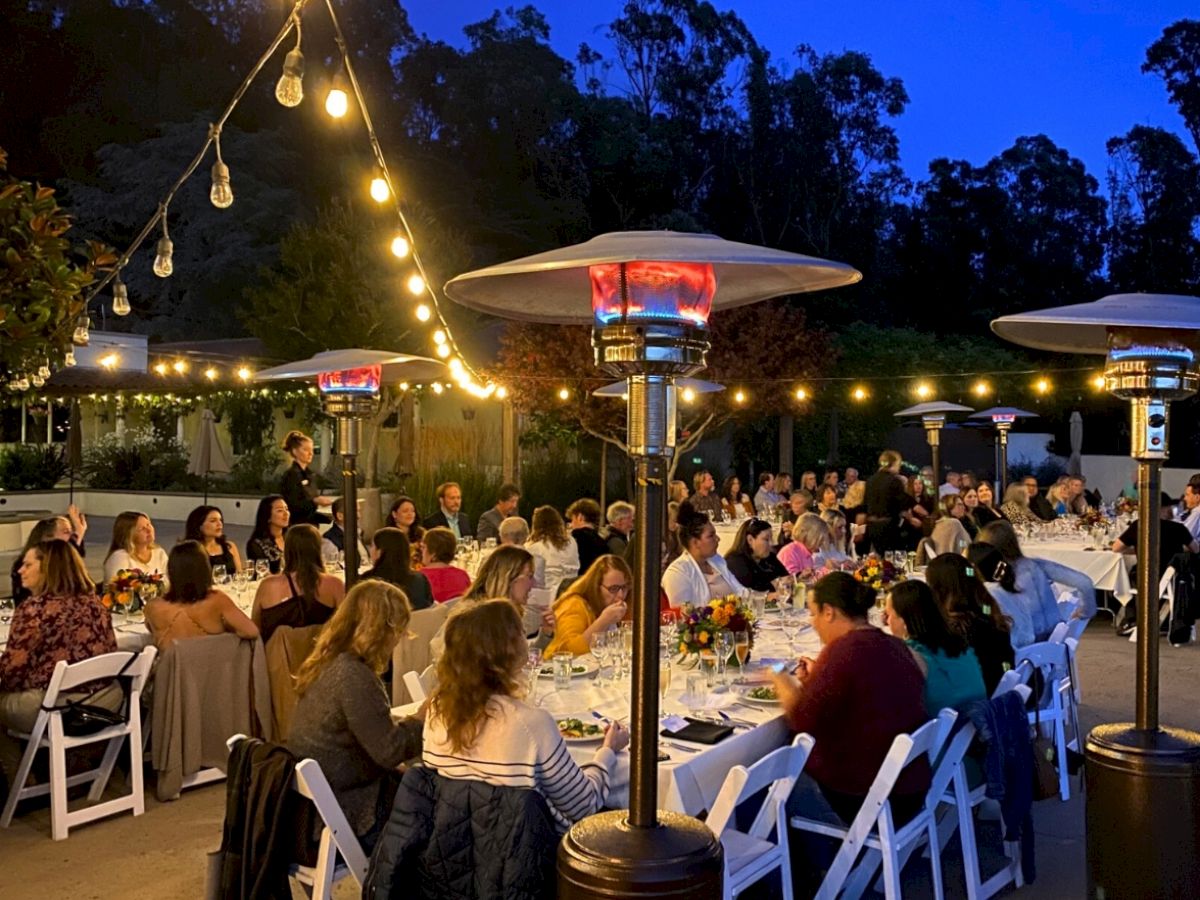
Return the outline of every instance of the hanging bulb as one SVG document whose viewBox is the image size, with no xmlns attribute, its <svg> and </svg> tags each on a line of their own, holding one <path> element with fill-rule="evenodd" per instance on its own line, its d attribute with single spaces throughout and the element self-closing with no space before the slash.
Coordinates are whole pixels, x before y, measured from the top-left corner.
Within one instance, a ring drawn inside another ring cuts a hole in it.
<svg viewBox="0 0 1200 900">
<path fill-rule="evenodd" d="M 64 365 L 67 367 L 74 367 L 76 364 L 75 354 L 73 349 L 69 349 L 64 356 Z"/>
<path fill-rule="evenodd" d="M 383 176 L 382 170 L 376 168 L 376 172 L 370 184 L 370 195 L 376 202 L 381 203 L 387 201 L 390 195 L 390 191 L 386 180 Z"/>
<path fill-rule="evenodd" d="M 80 346 L 87 346 L 90 339 L 89 331 L 90 325 L 90 321 L 86 315 L 82 315 L 77 319 L 75 329 L 73 335 L 73 343 Z"/>
<path fill-rule="evenodd" d="M 419 321 L 426 322 L 430 320 L 431 316 L 431 311 L 428 305 L 422 303 L 417 306 L 415 313 Z"/>
<path fill-rule="evenodd" d="M 45 362 L 37 369 L 37 376 L 43 379 L 43 381 L 51 376 L 51 370 L 47 362 Z"/>
<path fill-rule="evenodd" d="M 409 292 L 415 295 L 421 295 L 425 290 L 425 280 L 420 274 L 413 274 L 408 278 L 406 283 Z"/>
<path fill-rule="evenodd" d="M 17 391 L 27 391 L 30 386 L 30 381 L 25 375 L 21 375 L 15 383 Z"/>
<path fill-rule="evenodd" d="M 127 287 L 123 282 L 118 274 L 115 279 L 113 287 L 113 295 L 112 310 L 114 315 L 119 316 L 126 316 L 131 312 L 131 308 L 129 300 Z"/>
<path fill-rule="evenodd" d="M 390 246 L 392 254 L 398 258 L 403 258 L 407 256 L 411 249 L 410 243 L 406 237 L 402 235 L 397 235 L 392 240 Z"/>
<path fill-rule="evenodd" d="M 212 185 L 210 193 L 210 199 L 213 205 L 220 209 L 225 209 L 232 205 L 234 199 L 230 181 L 230 176 L 228 167 L 219 157 L 211 169 L 212 179 Z"/>
<path fill-rule="evenodd" d="M 440 383 L 434 382 L 432 385 L 432 389 L 434 393 L 439 395 L 443 393 L 443 387 Z"/>
<path fill-rule="evenodd" d="M 286 55 L 283 67 L 283 72 L 277 83 L 275 90 L 275 95 L 278 102 L 285 107 L 294 108 L 302 102 L 303 92 L 304 56 L 299 48 L 299 32 L 297 46 Z"/>
<path fill-rule="evenodd" d="M 33 387 L 38 388 L 42 387 L 45 383 L 46 379 L 39 374 L 35 374 L 30 377 L 29 381 L 31 382 Z"/>
<path fill-rule="evenodd" d="M 156 244 L 156 255 L 153 267 L 154 274 L 163 278 L 170 277 L 173 273 L 173 244 L 170 238 L 164 235 Z"/>
<path fill-rule="evenodd" d="M 436 349 L 436 353 L 439 358 L 445 358 L 449 356 L 451 352 L 450 346 L 447 344 L 439 344 Z"/>
<path fill-rule="evenodd" d="M 433 333 L 433 340 L 435 344 L 440 345 L 445 344 L 447 337 L 445 331 L 440 328 Z"/>
<path fill-rule="evenodd" d="M 348 110 L 348 97 L 346 89 L 346 80 L 343 62 L 335 75 L 331 88 L 326 97 L 325 106 L 326 112 L 332 117 L 336 119 L 344 117 Z"/>
</svg>

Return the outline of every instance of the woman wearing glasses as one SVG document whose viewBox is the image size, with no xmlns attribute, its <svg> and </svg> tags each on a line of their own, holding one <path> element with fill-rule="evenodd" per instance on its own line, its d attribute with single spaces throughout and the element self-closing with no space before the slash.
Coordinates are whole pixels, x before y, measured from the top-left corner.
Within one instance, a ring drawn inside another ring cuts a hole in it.
<svg viewBox="0 0 1200 900">
<path fill-rule="evenodd" d="M 555 637 L 543 652 L 544 658 L 551 659 L 556 652 L 569 652 L 577 656 L 589 653 L 591 635 L 608 630 L 624 619 L 631 596 L 633 581 L 631 570 L 622 558 L 614 555 L 604 555 L 595 561 L 585 574 L 573 583 L 554 604 Z"/>
</svg>

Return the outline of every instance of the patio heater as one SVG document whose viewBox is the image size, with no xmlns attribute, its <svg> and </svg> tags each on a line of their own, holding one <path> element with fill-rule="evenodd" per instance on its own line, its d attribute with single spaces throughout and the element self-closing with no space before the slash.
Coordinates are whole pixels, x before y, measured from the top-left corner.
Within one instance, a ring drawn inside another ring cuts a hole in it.
<svg viewBox="0 0 1200 900">
<path fill-rule="evenodd" d="M 337 420 L 337 446 L 342 459 L 344 530 L 348 537 L 344 547 L 346 586 L 350 587 L 357 581 L 360 561 L 358 557 L 357 457 L 360 452 L 363 420 L 379 412 L 381 385 L 405 381 L 413 383 L 444 379 L 449 375 L 446 365 L 438 360 L 375 350 L 343 349 L 322 352 L 308 359 L 289 363 L 257 372 L 253 379 L 258 382 L 287 380 L 316 381 L 320 394 L 323 412 Z"/>
<path fill-rule="evenodd" d="M 718 896 L 723 872 L 720 843 L 698 819 L 657 809 L 659 594 L 668 461 L 675 451 L 674 380 L 703 369 L 709 344 L 706 324 L 711 310 L 738 306 L 781 295 L 832 288 L 857 282 L 862 275 L 844 264 L 723 240 L 713 235 L 661 232 L 612 232 L 586 242 L 458 276 L 446 285 L 446 294 L 466 306 L 504 317 L 563 324 L 591 324 L 596 363 L 604 372 L 623 379 L 627 395 L 628 451 L 635 465 L 637 571 L 635 575 L 630 810 L 601 813 L 574 825 L 558 847 L 558 896 L 566 898 Z"/>
<path fill-rule="evenodd" d="M 1058 352 L 1106 354 L 1105 387 L 1131 406 L 1131 455 L 1138 463 L 1139 527 L 1136 552 L 1138 563 L 1138 619 L 1135 723 L 1101 724 L 1089 734 L 1086 746 L 1086 806 L 1089 897 L 1136 898 L 1200 896 L 1200 868 L 1196 864 L 1196 835 L 1200 833 L 1200 733 L 1160 726 L 1158 705 L 1159 649 L 1158 607 L 1161 467 L 1168 454 L 1168 421 L 1171 401 L 1188 398 L 1200 387 L 1200 369 L 1195 352 L 1200 345 L 1200 297 L 1122 293 L 1093 302 L 1002 317 L 991 324 L 995 333 L 1017 344 Z"/>
<path fill-rule="evenodd" d="M 1037 414 L 1013 407 L 994 407 L 973 414 L 967 418 L 991 421 L 996 431 L 995 440 L 995 496 L 998 501 L 1002 500 L 1007 487 L 1007 464 L 1008 434 L 1018 418 L 1037 417 Z"/>
<path fill-rule="evenodd" d="M 940 433 L 944 425 L 948 414 L 972 412 L 972 408 L 939 400 L 925 402 L 909 407 L 893 414 L 897 417 L 913 417 L 920 416 L 931 452 L 931 463 L 937 484 L 933 485 L 935 492 L 941 483 Z"/>
</svg>

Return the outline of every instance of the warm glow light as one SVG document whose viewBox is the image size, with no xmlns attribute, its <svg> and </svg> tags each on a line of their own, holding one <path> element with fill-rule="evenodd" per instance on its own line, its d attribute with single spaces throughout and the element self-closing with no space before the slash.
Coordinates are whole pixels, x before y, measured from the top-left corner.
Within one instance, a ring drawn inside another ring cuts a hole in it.
<svg viewBox="0 0 1200 900">
<path fill-rule="evenodd" d="M 154 367 L 154 371 L 159 375 L 166 375 L 168 368 L 165 363 L 159 362 Z"/>
<path fill-rule="evenodd" d="M 217 370 L 212 367 L 208 367 L 204 372 L 205 377 L 210 380 L 215 380 L 218 374 Z"/>
<path fill-rule="evenodd" d="M 686 387 L 681 393 L 681 397 L 684 402 L 689 403 L 693 402 L 696 398 L 696 393 L 694 389 L 690 387 Z"/>
<path fill-rule="evenodd" d="M 445 331 L 439 329 L 434 332 L 433 337 L 434 343 L 438 345 L 446 344 L 447 337 Z"/>
<path fill-rule="evenodd" d="M 339 87 L 335 87 L 328 92 L 325 104 L 326 111 L 332 118 L 340 118 L 344 116 L 348 110 L 348 98 L 346 92 Z"/>
<path fill-rule="evenodd" d="M 734 401 L 739 404 L 743 404 L 746 400 L 746 394 L 740 389 L 735 392 L 734 397 Z"/>
<path fill-rule="evenodd" d="M 448 344 L 443 343 L 437 346 L 436 351 L 437 356 L 444 359 L 450 355 L 451 350 Z"/>
<path fill-rule="evenodd" d="M 455 357 L 450 360 L 448 366 L 452 373 L 457 374 L 464 372 L 462 360 L 457 357 Z"/>
<path fill-rule="evenodd" d="M 421 295 L 425 290 L 426 284 L 424 278 L 419 274 L 413 274 L 407 280 L 406 284 L 409 292 L 415 295 Z"/>
<path fill-rule="evenodd" d="M 1036 392 L 1043 395 L 1049 393 L 1051 389 L 1051 384 L 1049 380 L 1045 378 L 1040 378 L 1035 382 L 1034 387 Z"/>
<path fill-rule="evenodd" d="M 508 395 L 507 387 L 501 386 L 495 389 L 495 395 L 501 399 L 505 399 Z"/>
<path fill-rule="evenodd" d="M 990 385 L 984 381 L 979 381 L 972 388 L 973 392 L 976 396 L 983 397 L 989 395 L 991 391 Z"/>
<path fill-rule="evenodd" d="M 564 401 L 568 400 L 570 396 L 570 392 L 568 388 L 564 387 L 558 391 L 558 395 L 559 399 Z"/>
<path fill-rule="evenodd" d="M 795 392 L 795 398 L 799 401 L 804 401 L 808 399 L 809 395 L 807 391 L 804 387 L 798 387 Z"/>
<path fill-rule="evenodd" d="M 443 393 L 443 386 L 439 383 L 436 382 L 432 384 L 432 389 L 434 393 L 439 395 Z"/>
<path fill-rule="evenodd" d="M 247 367 L 243 366 L 238 368 L 237 373 L 238 378 L 243 381 L 248 381 L 252 375 L 252 371 Z"/>
<path fill-rule="evenodd" d="M 928 383 L 922 382 L 916 385 L 915 392 L 918 397 L 922 399 L 926 399 L 933 395 L 933 388 Z"/>
<path fill-rule="evenodd" d="M 1105 386 L 1105 379 L 1102 374 L 1098 374 L 1090 381 L 1094 389 L 1099 390 L 1104 390 Z"/>
<path fill-rule="evenodd" d="M 117 367 L 119 362 L 119 355 L 115 353 L 109 353 L 99 359 L 99 364 L 106 369 L 112 369 Z"/>
<path fill-rule="evenodd" d="M 182 360 L 178 360 L 173 363 L 172 367 L 177 374 L 183 374 L 187 371 L 188 367 L 186 362 Z"/>
<path fill-rule="evenodd" d="M 397 235 L 392 239 L 390 247 L 392 254 L 398 258 L 403 258 L 407 256 L 411 249 L 410 243 L 406 237 L 402 235 Z"/>
<path fill-rule="evenodd" d="M 425 304 L 419 304 L 416 309 L 415 314 L 419 321 L 426 322 L 430 320 L 431 316 L 431 310 L 429 306 Z"/>
<path fill-rule="evenodd" d="M 867 391 L 863 387 L 859 386 L 853 389 L 852 394 L 852 398 L 857 401 L 864 401 L 868 395 Z"/>
<path fill-rule="evenodd" d="M 389 198 L 390 194 L 386 180 L 380 174 L 372 179 L 370 186 L 370 195 L 377 203 L 383 203 Z"/>
<path fill-rule="evenodd" d="M 399 385 L 399 389 L 402 391 L 407 391 L 410 387 L 408 382 L 401 382 Z"/>
</svg>

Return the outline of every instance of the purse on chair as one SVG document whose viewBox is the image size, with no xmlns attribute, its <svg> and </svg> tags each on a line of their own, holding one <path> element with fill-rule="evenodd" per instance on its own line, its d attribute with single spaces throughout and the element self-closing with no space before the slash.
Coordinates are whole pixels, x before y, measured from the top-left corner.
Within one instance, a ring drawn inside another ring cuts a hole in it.
<svg viewBox="0 0 1200 900">
<path fill-rule="evenodd" d="M 123 677 L 132 664 L 139 658 L 139 654 L 133 653 L 117 674 L 86 696 L 76 701 L 70 701 L 50 707 L 40 707 L 47 712 L 60 712 L 63 731 L 67 737 L 79 737 L 91 735 L 110 727 L 126 724 L 129 719 L 129 683 Z M 122 689 L 123 699 L 119 709 L 115 711 L 86 702 L 106 690 L 116 682 Z"/>
</svg>

